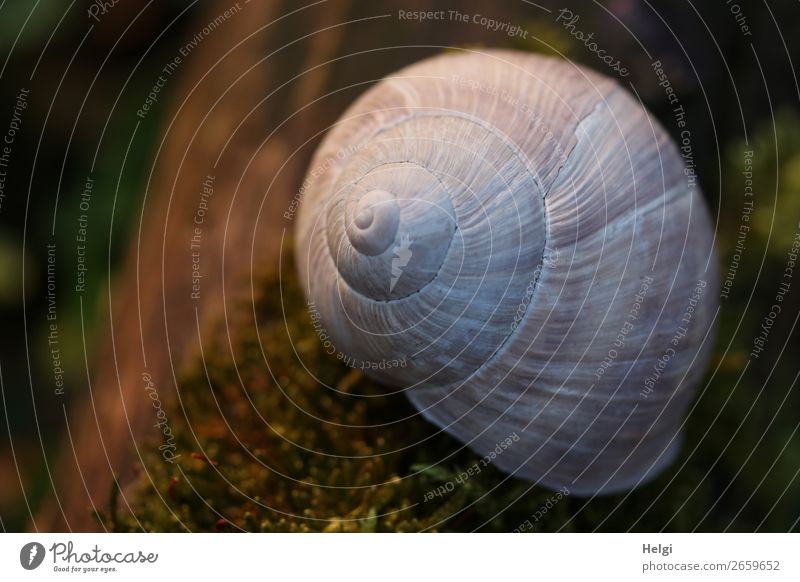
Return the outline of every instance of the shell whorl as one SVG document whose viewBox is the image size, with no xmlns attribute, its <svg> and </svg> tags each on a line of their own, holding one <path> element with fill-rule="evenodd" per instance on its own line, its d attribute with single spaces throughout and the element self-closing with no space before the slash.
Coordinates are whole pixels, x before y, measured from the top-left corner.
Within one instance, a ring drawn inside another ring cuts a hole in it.
<svg viewBox="0 0 800 582">
<path fill-rule="evenodd" d="M 404 388 L 420 413 L 484 455 L 514 432 L 520 440 L 495 460 L 496 465 L 512 474 L 585 495 L 635 487 L 667 465 L 678 445 L 680 423 L 710 347 L 711 297 L 716 297 L 716 274 L 708 215 L 698 192 L 687 187 L 680 156 L 666 134 L 636 101 L 611 80 L 566 62 L 509 51 L 487 51 L 443 56 L 423 61 L 387 78 L 360 98 L 329 133 L 312 162 L 296 229 L 300 275 L 340 353 L 368 364 L 367 373 L 386 385 Z M 667 347 L 697 281 L 703 281 L 704 296 L 668 368 L 659 375 L 657 390 L 641 398 L 642 383 Z M 637 317 L 602 376 L 596 375 L 634 306 Z M 380 366 L 388 360 L 405 362 L 403 366 Z"/>
</svg>

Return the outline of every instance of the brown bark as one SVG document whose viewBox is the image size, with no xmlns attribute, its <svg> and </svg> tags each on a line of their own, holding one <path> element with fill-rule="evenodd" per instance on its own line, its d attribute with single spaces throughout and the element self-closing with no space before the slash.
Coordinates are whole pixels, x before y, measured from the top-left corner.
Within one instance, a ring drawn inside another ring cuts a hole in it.
<svg viewBox="0 0 800 582">
<path fill-rule="evenodd" d="M 71 444 L 68 438 L 56 472 L 57 500 L 54 496 L 44 505 L 33 527 L 40 530 L 92 530 L 101 528 L 90 509 L 107 510 L 115 474 L 123 488 L 139 468 L 137 442 L 159 437 L 158 420 L 142 376 L 147 371 L 161 400 L 167 402 L 175 390 L 175 374 L 180 370 L 197 337 L 196 320 L 203 323 L 220 319 L 224 297 L 241 296 L 242 274 L 249 270 L 251 244 L 256 250 L 259 270 L 276 270 L 280 238 L 285 225 L 279 210 L 287 205 L 303 172 L 305 153 L 277 171 L 297 145 L 305 119 L 302 115 L 264 143 L 269 131 L 279 123 L 286 112 L 274 106 L 280 95 L 264 104 L 258 103 L 292 71 L 288 54 L 264 60 L 264 56 L 281 46 L 275 31 L 282 23 L 264 27 L 287 10 L 281 2 L 250 2 L 206 38 L 181 65 L 179 88 L 173 96 L 174 118 L 170 116 L 150 189 L 146 194 L 144 218 L 133 241 L 122 273 L 115 285 L 105 335 L 89 392 L 76 398 L 84 404 L 70 419 Z M 201 231 L 199 254 L 202 279 L 199 299 L 192 299 L 192 260 L 190 244 L 205 176 L 214 175 L 213 190 Z M 296 98 L 308 101 L 324 84 L 322 69 L 292 93 Z M 229 0 L 214 2 L 197 20 L 197 30 L 232 6 Z M 314 13 L 319 22 L 330 25 L 347 3 L 338 2 Z M 336 33 L 322 33 L 304 47 L 309 51 L 336 42 Z M 123 494 L 118 511 L 129 510 Z M 264 199 L 264 209 L 258 217 L 256 211 Z"/>
<path fill-rule="evenodd" d="M 142 377 L 148 372 L 161 402 L 175 397 L 177 375 L 197 348 L 198 333 L 224 317 L 225 304 L 249 295 L 252 272 L 276 273 L 283 231 L 292 227 L 282 215 L 300 184 L 309 158 L 322 133 L 340 114 L 349 101 L 366 89 L 365 81 L 376 80 L 403 65 L 441 50 L 434 46 L 410 48 L 434 38 L 437 44 L 478 42 L 490 34 L 480 28 L 467 37 L 458 27 L 399 26 L 394 3 L 352 3 L 347 0 L 333 0 L 269 24 L 301 6 L 288 0 L 252 1 L 207 37 L 180 66 L 172 99 L 173 114 L 166 117 L 163 146 L 154 162 L 155 172 L 144 202 L 144 219 L 136 226 L 124 267 L 112 288 L 112 304 L 99 335 L 104 338 L 94 370 L 91 388 L 74 399 L 86 405 L 72 410 L 70 432 L 55 473 L 57 496 L 51 496 L 41 509 L 32 528 L 47 531 L 103 529 L 91 510 L 108 511 L 112 481 L 117 478 L 122 490 L 117 512 L 130 511 L 124 488 L 141 469 L 138 448 L 144 440 L 159 438 L 158 418 Z M 192 251 L 190 244 L 203 181 L 213 174 L 213 191 L 202 228 L 199 255 L 202 279 L 199 299 L 192 299 Z M 196 20 L 197 31 L 235 4 L 230 0 L 215 0 Z M 390 17 L 351 24 L 345 22 L 384 13 Z M 313 103 L 317 98 L 351 83 L 358 84 Z M 402 6 L 407 9 L 426 8 L 428 3 L 422 0 Z M 230 321 L 225 333 L 253 321 Z M 365 53 L 327 64 L 340 56 L 361 52 Z M 158 492 L 163 496 L 166 484 L 155 483 Z M 269 100 L 262 99 L 286 82 Z"/>
</svg>

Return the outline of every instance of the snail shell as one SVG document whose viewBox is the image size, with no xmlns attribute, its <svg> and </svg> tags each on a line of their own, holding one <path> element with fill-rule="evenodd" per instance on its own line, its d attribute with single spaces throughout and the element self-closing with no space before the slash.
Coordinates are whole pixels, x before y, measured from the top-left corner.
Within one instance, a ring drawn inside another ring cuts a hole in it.
<svg viewBox="0 0 800 582">
<path fill-rule="evenodd" d="M 565 61 L 522 53 L 494 50 L 441 55 L 407 67 L 370 88 L 339 120 L 318 149 L 304 185 L 296 229 L 298 261 L 303 286 L 337 350 L 382 384 L 401 388 L 425 417 L 510 474 L 585 496 L 631 489 L 651 478 L 671 462 L 679 448 L 681 423 L 709 354 L 718 282 L 710 216 L 673 142 L 646 110 L 613 80 Z"/>
</svg>

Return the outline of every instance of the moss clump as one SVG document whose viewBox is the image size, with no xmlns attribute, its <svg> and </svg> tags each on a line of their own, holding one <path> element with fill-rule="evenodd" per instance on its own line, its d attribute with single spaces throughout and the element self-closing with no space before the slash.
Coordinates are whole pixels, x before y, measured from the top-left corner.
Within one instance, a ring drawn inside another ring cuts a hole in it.
<svg viewBox="0 0 800 582">
<path fill-rule="evenodd" d="M 119 531 L 385 531 L 511 531 L 521 526 L 530 531 L 654 530 L 717 529 L 732 526 L 725 507 L 705 515 L 717 498 L 714 479 L 702 475 L 718 452 L 696 453 L 681 471 L 669 471 L 655 482 L 628 495 L 587 500 L 555 493 L 504 475 L 489 465 L 485 467 L 476 455 L 419 417 L 401 393 L 391 394 L 324 352 L 291 270 L 286 272 L 282 281 L 264 284 L 261 299 L 240 308 L 246 322 L 232 326 L 239 336 L 233 340 L 234 363 L 225 329 L 209 330 L 201 356 L 181 378 L 179 396 L 168 411 L 180 457 L 172 464 L 163 461 L 156 442 L 151 444 L 142 475 L 128 499 L 134 513 L 101 517 L 109 528 Z M 458 476 L 472 468 L 472 475 L 465 479 Z"/>
</svg>

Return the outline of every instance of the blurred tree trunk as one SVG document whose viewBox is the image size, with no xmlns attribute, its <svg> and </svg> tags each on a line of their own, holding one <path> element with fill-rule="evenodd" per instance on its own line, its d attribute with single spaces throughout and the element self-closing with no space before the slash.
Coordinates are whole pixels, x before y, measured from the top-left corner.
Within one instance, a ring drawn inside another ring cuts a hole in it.
<svg viewBox="0 0 800 582">
<path fill-rule="evenodd" d="M 323 132 L 367 85 L 399 67 L 442 50 L 423 39 L 436 39 L 439 46 L 466 41 L 455 27 L 398 26 L 393 3 L 352 3 L 348 0 L 333 0 L 304 9 L 289 0 L 239 2 L 241 10 L 204 39 L 182 63 L 172 98 L 173 115 L 166 116 L 164 145 L 156 158 L 154 176 L 145 198 L 142 224 L 138 225 L 123 269 L 112 287 L 112 303 L 99 336 L 104 337 L 90 385 L 75 400 L 86 403 L 71 416 L 67 438 L 54 476 L 57 493 L 42 506 L 32 529 L 48 531 L 103 529 L 92 510 L 108 512 L 115 478 L 121 492 L 114 511 L 134 513 L 125 496 L 125 487 L 142 468 L 139 447 L 145 442 L 161 439 L 157 415 L 143 376 L 147 373 L 161 403 L 176 399 L 176 379 L 190 356 L 198 353 L 198 339 L 212 325 L 224 321 L 227 335 L 255 322 L 227 319 L 226 302 L 250 298 L 250 276 L 277 273 L 281 241 L 292 225 L 282 215 L 300 185 L 310 157 Z M 213 191 L 202 227 L 199 254 L 201 281 L 199 299 L 192 298 L 192 239 L 195 216 L 207 176 L 213 176 Z M 230 0 L 217 0 L 208 4 L 195 23 L 197 31 L 237 3 Z M 407 1 L 405 9 L 428 8 L 429 0 Z M 478 28 L 472 41 L 481 42 L 491 33 Z M 154 494 L 165 495 L 167 483 L 153 483 Z M 479 10 L 479 2 L 464 2 L 462 8 Z"/>
</svg>

